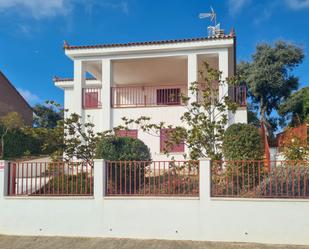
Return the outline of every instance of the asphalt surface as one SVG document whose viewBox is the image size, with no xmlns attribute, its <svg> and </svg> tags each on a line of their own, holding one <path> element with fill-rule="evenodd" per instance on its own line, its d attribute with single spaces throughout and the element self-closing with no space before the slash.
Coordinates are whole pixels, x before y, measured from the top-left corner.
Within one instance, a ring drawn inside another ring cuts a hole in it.
<svg viewBox="0 0 309 249">
<path fill-rule="evenodd" d="M 237 248 L 246 249 L 269 249 L 274 248 L 278 249 L 299 248 L 309 248 L 309 246 L 295 246 L 273 245 L 260 244 L 242 243 L 232 243 L 210 242 L 182 241 L 154 240 L 117 239 L 111 238 L 80 238 L 58 237 L 50 237 L 4 236 L 0 236 L 0 249 L 192 249 L 239 249 Z"/>
</svg>

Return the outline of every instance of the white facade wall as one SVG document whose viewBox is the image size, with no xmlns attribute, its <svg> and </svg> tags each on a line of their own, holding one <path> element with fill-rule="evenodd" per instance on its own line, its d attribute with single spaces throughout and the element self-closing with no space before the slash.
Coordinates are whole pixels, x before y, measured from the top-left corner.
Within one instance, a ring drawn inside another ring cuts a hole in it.
<svg viewBox="0 0 309 249">
<path fill-rule="evenodd" d="M 200 179 L 200 198 L 156 198 L 136 197 L 128 198 L 104 197 L 103 192 L 104 180 L 104 169 L 102 161 L 96 160 L 94 171 L 94 197 L 69 197 L 6 197 L 6 167 L 0 167 L 0 234 L 13 235 L 32 235 L 102 237 L 153 239 L 191 240 L 212 241 L 251 242 L 283 244 L 300 244 L 309 245 L 309 200 L 234 199 L 210 197 L 210 189 L 209 160 L 201 160 Z"/>
<path fill-rule="evenodd" d="M 186 109 L 182 106 L 172 106 L 168 107 L 160 107 L 146 108 L 148 107 L 142 108 L 116 108 L 112 109 L 112 125 L 115 127 L 122 124 L 123 125 L 121 118 L 124 117 L 135 119 L 139 118 L 139 117 L 143 116 L 152 117 L 151 122 L 156 123 L 163 121 L 167 124 L 179 125 L 179 126 L 183 125 L 180 119 L 180 113 L 183 113 Z M 146 133 L 140 130 L 138 132 L 138 138 L 145 142 L 145 143 L 150 149 L 151 154 L 153 160 L 163 160 L 167 158 L 165 154 L 160 152 L 160 139 L 159 134 L 150 133 Z M 183 159 L 183 153 L 170 153 L 169 157 L 173 157 L 179 160 Z M 139 128 L 135 126 L 131 126 L 130 129 L 134 129 Z"/>
<path fill-rule="evenodd" d="M 235 113 L 229 112 L 228 118 L 229 117 L 228 125 L 231 125 L 235 123 L 243 123 L 247 124 L 248 122 L 247 112 L 247 108 L 245 107 L 241 107 L 237 109 Z"/>
</svg>

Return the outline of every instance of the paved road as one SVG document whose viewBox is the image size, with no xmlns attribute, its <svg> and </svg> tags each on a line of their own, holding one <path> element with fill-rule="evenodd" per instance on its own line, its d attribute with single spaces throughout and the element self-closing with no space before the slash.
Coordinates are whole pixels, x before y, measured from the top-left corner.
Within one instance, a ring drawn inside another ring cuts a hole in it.
<svg viewBox="0 0 309 249">
<path fill-rule="evenodd" d="M 246 249 L 269 249 L 274 248 L 276 249 L 309 248 L 304 246 L 291 246 L 269 245 L 238 243 L 226 243 L 204 242 L 180 241 L 152 240 L 143 240 L 121 239 L 84 238 L 75 238 L 53 237 L 24 237 L 4 236 L 0 236 L 0 248 L 3 249 L 158 249 L 223 249 L 239 249 L 237 248 Z"/>
</svg>

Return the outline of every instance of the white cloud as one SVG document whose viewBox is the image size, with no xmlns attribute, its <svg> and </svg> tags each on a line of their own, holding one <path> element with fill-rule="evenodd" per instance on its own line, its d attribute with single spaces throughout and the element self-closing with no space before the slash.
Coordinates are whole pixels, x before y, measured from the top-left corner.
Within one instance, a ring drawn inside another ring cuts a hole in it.
<svg viewBox="0 0 309 249">
<path fill-rule="evenodd" d="M 244 6 L 248 4 L 251 0 L 229 0 L 228 3 L 229 11 L 230 15 L 234 16 L 240 12 L 243 8 Z"/>
<path fill-rule="evenodd" d="M 41 99 L 36 95 L 32 93 L 29 90 L 25 89 L 19 88 L 17 89 L 18 91 L 25 99 L 30 105 L 37 104 L 35 103 L 41 102 Z"/>
<path fill-rule="evenodd" d="M 99 1 L 91 0 L 0 0 L 0 13 L 11 13 L 13 12 L 23 16 L 32 17 L 36 19 L 40 19 L 58 16 L 65 16 L 71 13 L 73 9 L 76 5 L 80 5 L 84 8 L 87 13 L 91 15 L 93 8 L 97 7 L 109 8 L 118 11 L 125 14 L 129 14 L 129 3 L 125 0 L 97 0 Z"/>
<path fill-rule="evenodd" d="M 68 14 L 71 10 L 71 5 L 70 0 L 0 0 L 0 12 L 15 11 L 19 14 L 24 15 L 31 16 L 38 19 L 60 15 L 64 15 Z"/>
<path fill-rule="evenodd" d="M 17 32 L 22 34 L 23 35 L 27 37 L 32 37 L 32 30 L 30 26 L 25 24 L 20 24 L 18 27 Z"/>
<path fill-rule="evenodd" d="M 127 1 L 111 1 L 107 0 L 103 1 L 97 1 L 89 0 L 84 2 L 83 2 L 85 10 L 87 14 L 91 15 L 94 8 L 97 7 L 103 7 L 115 10 L 125 14 L 129 14 L 129 5 Z"/>
<path fill-rule="evenodd" d="M 306 8 L 309 8 L 309 0 L 286 0 L 286 3 L 288 7 L 294 10 L 298 10 Z"/>
</svg>

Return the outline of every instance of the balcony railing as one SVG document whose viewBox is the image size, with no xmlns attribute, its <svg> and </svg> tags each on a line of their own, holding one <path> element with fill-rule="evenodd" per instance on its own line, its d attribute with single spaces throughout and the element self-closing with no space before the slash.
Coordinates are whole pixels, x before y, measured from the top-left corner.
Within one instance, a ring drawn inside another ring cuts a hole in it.
<svg viewBox="0 0 309 249">
<path fill-rule="evenodd" d="M 239 106 L 244 107 L 247 105 L 247 100 L 246 102 L 247 96 L 247 90 L 246 85 L 242 85 L 238 86 L 230 86 L 229 89 L 229 95 L 235 103 L 237 103 Z"/>
<path fill-rule="evenodd" d="M 116 108 L 133 107 L 142 107 L 182 105 L 181 94 L 187 95 L 187 85 L 167 85 L 155 86 L 151 85 L 145 86 L 116 86 L 111 88 L 111 101 L 112 107 Z M 245 84 L 240 86 L 229 86 L 229 95 L 231 99 L 241 107 L 245 107 L 246 105 L 247 93 Z"/>
<path fill-rule="evenodd" d="M 165 85 L 159 86 L 120 86 L 112 87 L 111 92 L 111 101 L 112 107 L 116 108 L 121 107 L 139 107 L 162 106 L 169 106 L 182 105 L 181 94 L 187 94 L 187 85 Z"/>
</svg>

